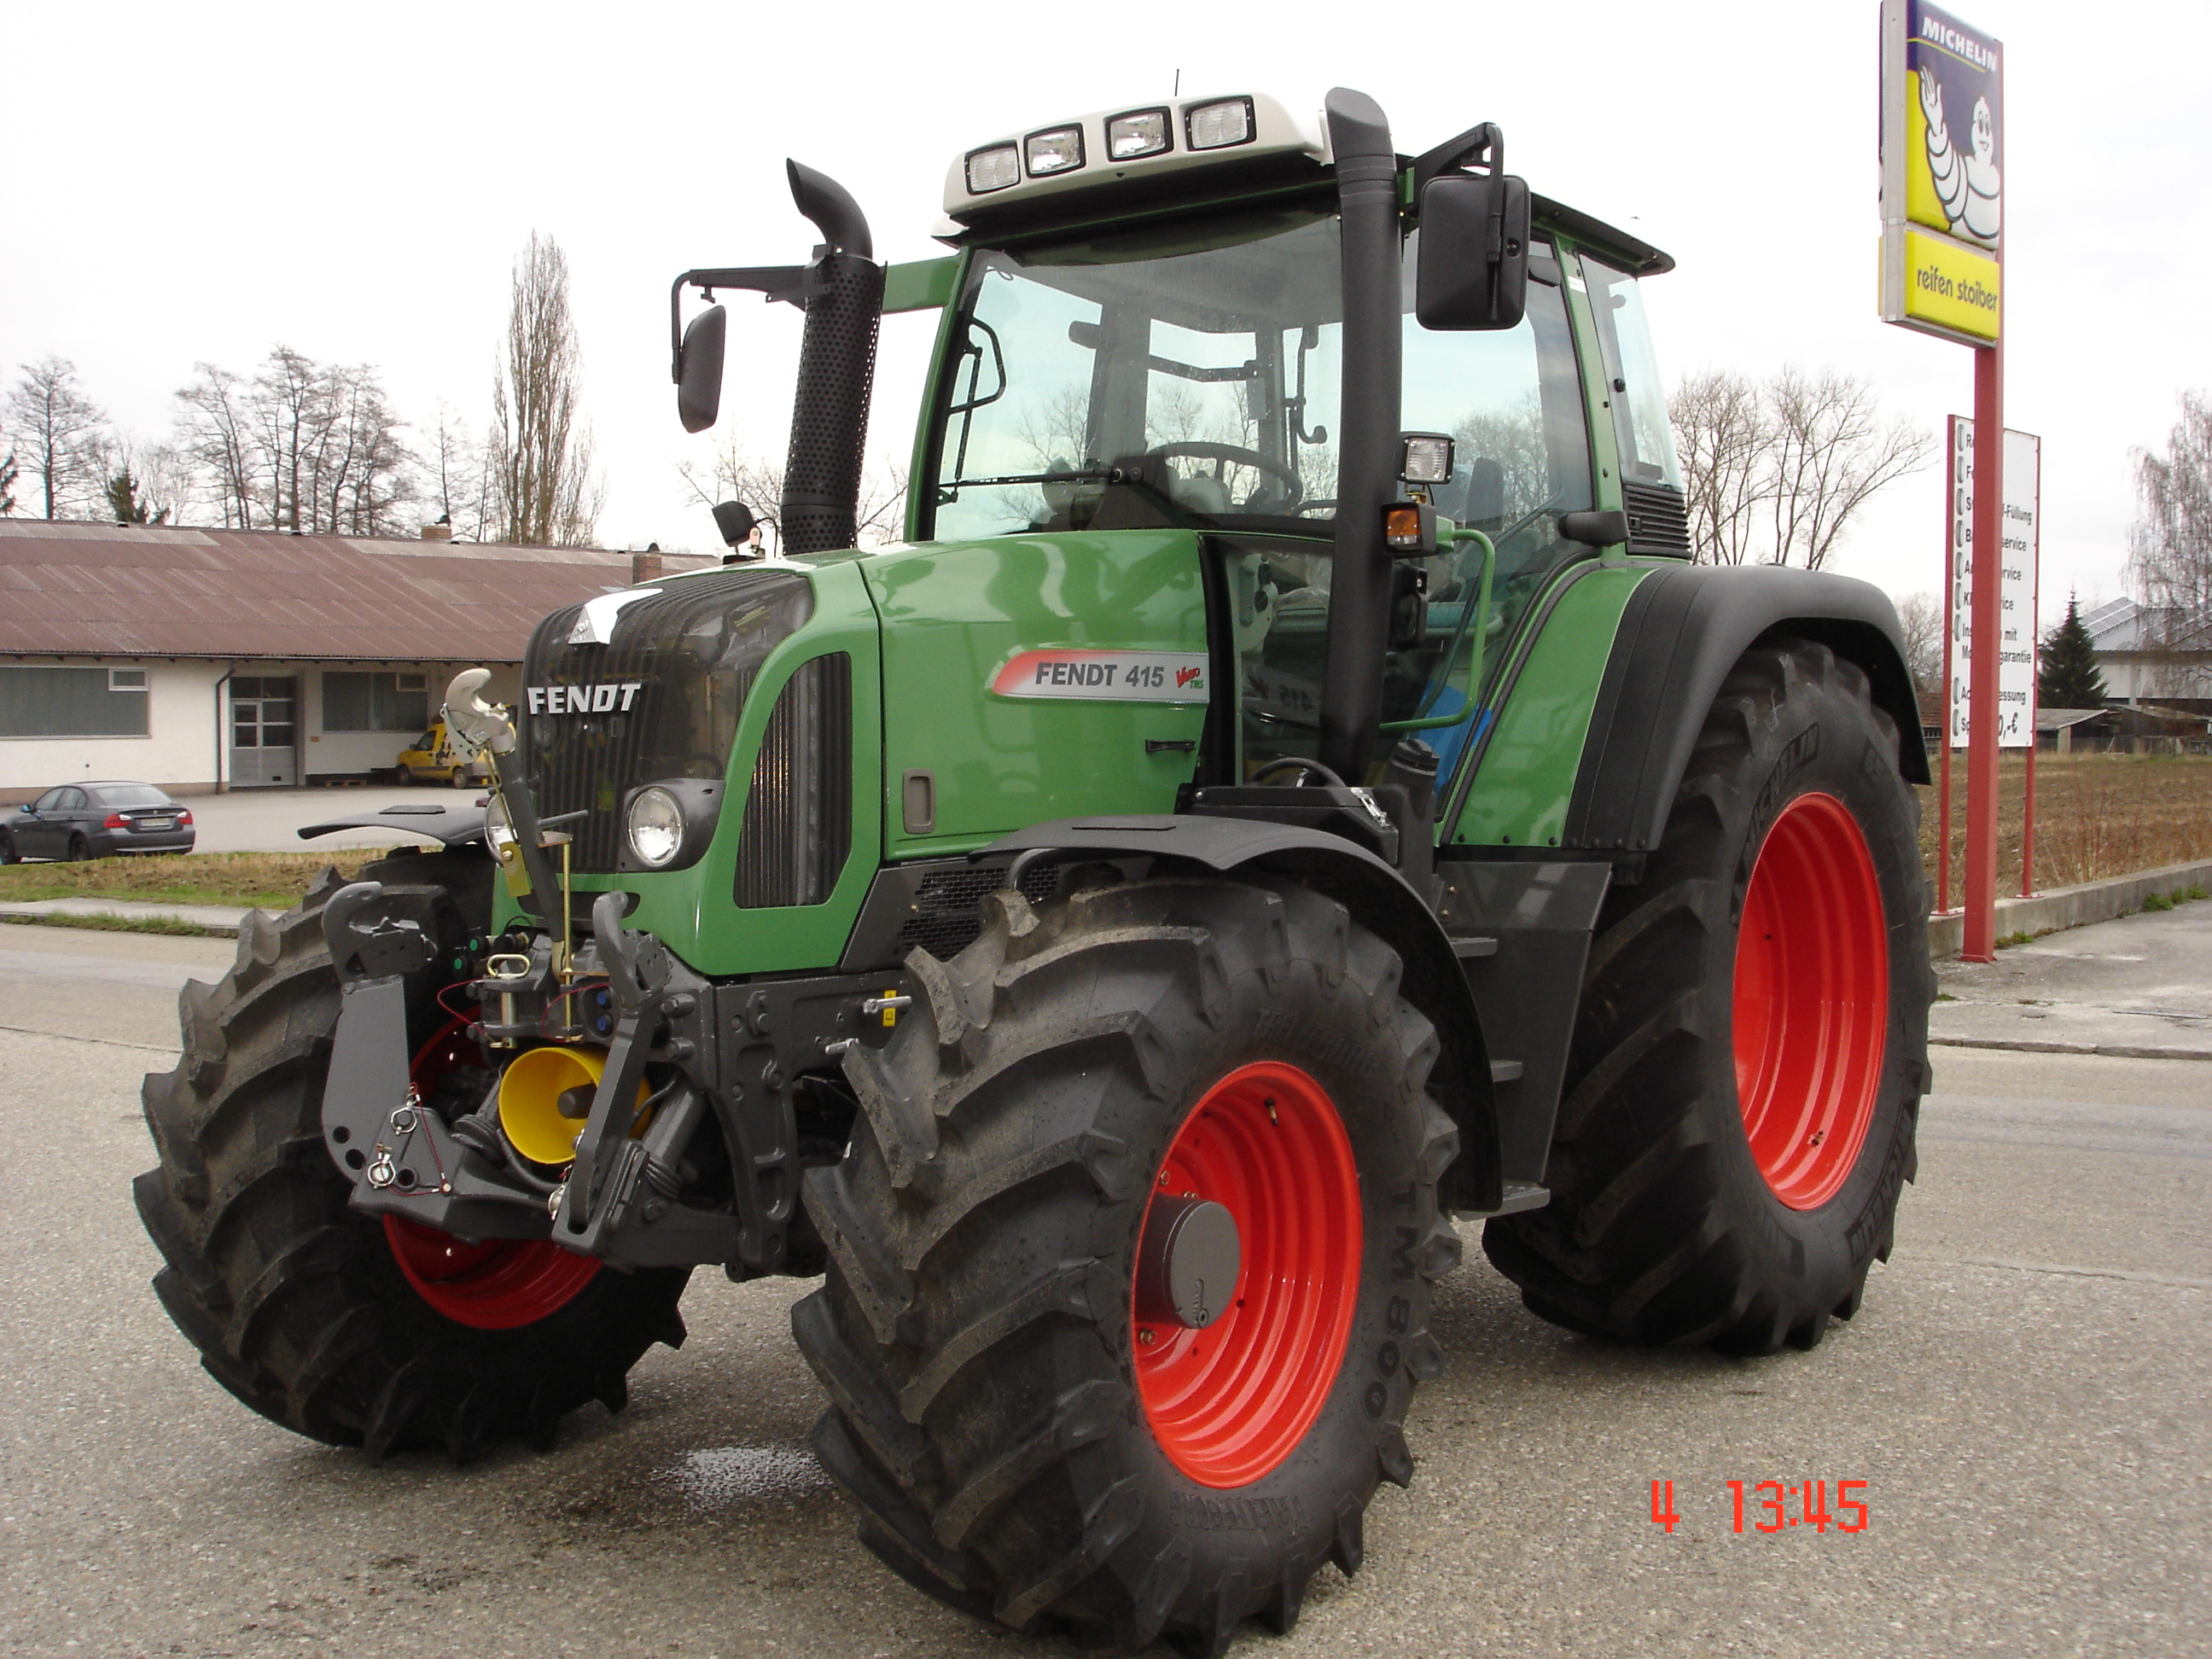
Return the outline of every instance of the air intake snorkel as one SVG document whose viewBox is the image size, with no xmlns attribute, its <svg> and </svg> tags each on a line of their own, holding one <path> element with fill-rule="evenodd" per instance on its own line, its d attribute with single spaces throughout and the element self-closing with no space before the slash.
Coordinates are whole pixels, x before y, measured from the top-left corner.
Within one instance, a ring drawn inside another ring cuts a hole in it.
<svg viewBox="0 0 2212 1659">
<path fill-rule="evenodd" d="M 781 507 L 785 550 L 799 554 L 848 549 L 857 541 L 857 506 L 884 286 L 884 268 L 872 259 L 872 242 L 865 217 L 849 192 L 823 174 L 789 160 L 787 164 L 794 203 L 824 237 L 806 270 L 802 301 L 806 313 Z"/>
<path fill-rule="evenodd" d="M 780 513 L 784 550 L 796 554 L 842 550 L 855 544 L 858 496 L 884 287 L 884 268 L 872 259 L 872 240 L 864 216 L 848 191 L 819 172 L 787 160 L 787 167 L 794 203 L 824 238 L 806 266 L 699 269 L 679 275 L 671 289 L 672 378 L 678 385 L 679 415 L 687 431 L 700 432 L 714 425 L 719 410 L 726 317 L 720 305 L 712 306 L 679 331 L 682 289 L 689 283 L 711 296 L 716 289 L 750 289 L 799 306 L 806 315 Z"/>
<path fill-rule="evenodd" d="M 1394 493 L 1401 375 L 1398 164 L 1386 117 L 1367 95 L 1340 88 L 1329 92 L 1325 106 L 1339 192 L 1344 313 L 1338 486 L 1320 750 L 1320 760 L 1354 786 L 1364 779 L 1380 718 L 1391 581 L 1389 557 L 1383 542 L 1382 508 Z"/>
</svg>

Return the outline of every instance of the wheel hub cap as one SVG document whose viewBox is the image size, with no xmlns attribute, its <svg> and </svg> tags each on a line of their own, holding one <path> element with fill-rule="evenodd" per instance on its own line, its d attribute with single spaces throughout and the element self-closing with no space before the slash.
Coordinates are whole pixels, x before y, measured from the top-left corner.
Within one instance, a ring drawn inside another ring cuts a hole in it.
<svg viewBox="0 0 2212 1659">
<path fill-rule="evenodd" d="M 1192 1480 L 1217 1489 L 1248 1486 L 1279 1466 L 1301 1443 L 1333 1390 L 1348 1344 L 1360 1277 L 1363 1223 L 1357 1166 L 1343 1122 L 1326 1088 L 1298 1066 L 1266 1060 L 1239 1068 L 1218 1081 L 1192 1109 L 1164 1156 L 1138 1249 L 1132 1302 L 1136 1376 L 1150 1426 L 1164 1453 Z"/>
<path fill-rule="evenodd" d="M 1871 1122 L 1886 1052 L 1888 1007 L 1887 933 L 1881 886 L 1863 836 L 1848 808 L 1834 796 L 1815 793 L 1798 797 L 1775 822 L 1759 848 L 1738 931 L 1733 998 L 1734 1063 L 1741 1113 L 1753 1160 L 1781 1203 L 1809 1211 L 1832 1198 L 1854 1168 Z"/>
</svg>

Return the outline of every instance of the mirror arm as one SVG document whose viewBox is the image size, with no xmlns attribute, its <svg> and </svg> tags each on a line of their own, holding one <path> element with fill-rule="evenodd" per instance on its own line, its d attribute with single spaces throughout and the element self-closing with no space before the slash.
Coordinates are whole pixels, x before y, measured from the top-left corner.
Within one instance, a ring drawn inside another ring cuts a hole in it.
<svg viewBox="0 0 2212 1659">
<path fill-rule="evenodd" d="M 671 286 L 672 381 L 680 381 L 681 292 L 686 284 L 695 285 L 710 298 L 714 289 L 727 288 L 763 292 L 768 302 L 781 301 L 805 309 L 804 289 L 808 269 L 799 266 L 702 269 L 683 272 Z"/>
<path fill-rule="evenodd" d="M 1431 179 L 1444 172 L 1462 168 L 1480 156 L 1485 160 L 1489 174 L 1502 174 L 1504 170 L 1502 131 L 1497 124 L 1485 121 L 1419 156 L 1412 166 L 1412 196 L 1418 204 L 1422 190 Z"/>
</svg>

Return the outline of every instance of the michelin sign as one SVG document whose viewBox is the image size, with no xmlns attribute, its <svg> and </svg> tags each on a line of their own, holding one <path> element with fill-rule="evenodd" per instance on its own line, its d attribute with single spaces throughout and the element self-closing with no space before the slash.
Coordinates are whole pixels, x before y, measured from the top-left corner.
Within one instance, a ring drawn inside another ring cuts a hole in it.
<svg viewBox="0 0 2212 1659">
<path fill-rule="evenodd" d="M 2003 167 L 2002 45 L 1923 0 L 1883 0 L 1881 51 L 1882 244 L 1881 307 L 1883 319 L 1969 344 L 1990 345 L 2001 333 L 2001 246 Z"/>
</svg>

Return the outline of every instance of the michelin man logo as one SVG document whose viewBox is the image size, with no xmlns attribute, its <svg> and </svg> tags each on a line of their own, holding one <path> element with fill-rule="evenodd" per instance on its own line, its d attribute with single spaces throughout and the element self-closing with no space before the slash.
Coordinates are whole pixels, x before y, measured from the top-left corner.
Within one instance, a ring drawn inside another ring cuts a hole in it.
<svg viewBox="0 0 2212 1659">
<path fill-rule="evenodd" d="M 1953 233 L 1993 245 L 1998 238 L 2001 221 L 2001 175 L 1995 161 L 1995 118 L 1986 98 L 1977 97 L 1972 109 L 1969 149 L 1954 148 L 1947 128 L 1941 83 L 1928 68 L 1918 70 L 1919 94 L 1926 125 L 1926 149 L 1934 187 Z"/>
</svg>

